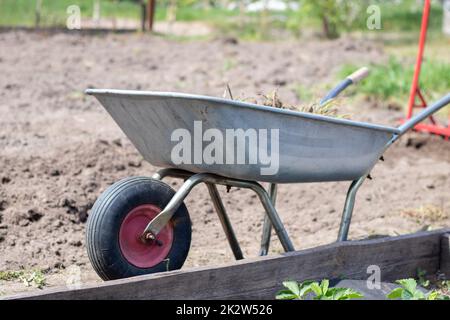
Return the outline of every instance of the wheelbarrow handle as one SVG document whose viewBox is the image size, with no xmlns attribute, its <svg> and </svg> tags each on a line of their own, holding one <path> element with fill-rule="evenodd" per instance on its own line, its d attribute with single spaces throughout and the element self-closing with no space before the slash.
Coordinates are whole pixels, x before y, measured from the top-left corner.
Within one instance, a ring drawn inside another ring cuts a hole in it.
<svg viewBox="0 0 450 320">
<path fill-rule="evenodd" d="M 367 67 L 362 67 L 346 78 L 351 79 L 353 84 L 357 84 L 358 83 L 369 76 L 370 72 L 370 69 Z"/>
<path fill-rule="evenodd" d="M 342 81 L 335 87 L 330 91 L 327 94 L 321 101 L 320 104 L 323 105 L 330 100 L 335 98 L 336 97 L 343 91 L 348 87 L 353 84 L 356 84 L 367 77 L 369 75 L 370 71 L 367 67 L 363 67 L 358 70 L 350 75 L 344 80 Z"/>
<path fill-rule="evenodd" d="M 447 105 L 450 104 L 450 93 L 439 100 L 438 100 L 438 101 L 427 107 L 422 111 L 407 121 L 399 127 L 398 128 L 400 132 L 399 135 L 400 136 L 404 134 L 408 131 L 413 128 L 422 121 L 434 114 Z"/>
</svg>

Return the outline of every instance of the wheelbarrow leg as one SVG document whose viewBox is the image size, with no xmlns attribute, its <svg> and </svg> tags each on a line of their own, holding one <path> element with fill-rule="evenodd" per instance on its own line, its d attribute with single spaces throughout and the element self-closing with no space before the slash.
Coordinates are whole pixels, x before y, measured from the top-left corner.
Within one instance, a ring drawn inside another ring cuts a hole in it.
<svg viewBox="0 0 450 320">
<path fill-rule="evenodd" d="M 154 239 L 160 231 L 170 220 L 176 211 L 193 188 L 198 184 L 202 182 L 209 174 L 196 174 L 186 179 L 186 180 L 162 211 L 148 224 L 143 233 L 142 236 L 145 239 Z M 161 179 L 162 175 L 158 177 L 155 174 L 154 178 Z"/>
<path fill-rule="evenodd" d="M 273 205 L 267 192 L 261 185 L 256 182 L 233 179 L 205 173 L 198 174 L 195 174 L 188 178 L 161 212 L 148 224 L 141 236 L 146 239 L 153 239 L 168 222 L 189 193 L 197 184 L 201 182 L 213 184 L 217 184 L 234 187 L 238 187 L 250 189 L 257 193 L 272 224 L 283 247 L 286 252 L 290 251 L 294 251 L 294 247 L 274 206 Z"/>
<path fill-rule="evenodd" d="M 236 260 L 240 260 L 244 258 L 238 241 L 236 237 L 230 221 L 224 206 L 218 190 L 215 184 L 210 183 L 206 183 L 210 195 L 216 211 L 225 233 L 229 243 L 232 251 Z"/>
<path fill-rule="evenodd" d="M 268 254 L 270 243 L 272 227 L 272 225 L 269 217 L 266 213 L 264 216 L 263 232 L 262 233 L 261 246 L 259 255 L 261 256 L 265 256 Z M 270 184 L 269 187 L 269 196 L 273 206 L 275 206 L 277 193 L 277 185 L 275 184 Z"/>
<path fill-rule="evenodd" d="M 285 252 L 295 251 L 294 247 L 278 214 L 269 196 L 264 188 L 258 184 L 255 183 L 254 182 L 250 188 L 257 193 L 266 211 L 266 214 L 269 216 L 272 227 L 273 226 Z"/>
<path fill-rule="evenodd" d="M 236 237 L 233 229 L 231 223 L 227 214 L 219 193 L 215 184 L 211 183 L 206 183 L 210 195 L 214 206 L 229 243 L 233 253 L 236 260 L 240 260 L 244 258 L 243 254 L 238 241 Z M 166 177 L 172 177 L 186 179 L 196 174 L 194 174 L 183 170 L 175 169 L 162 169 L 153 175 L 153 179 L 161 180 Z"/>
<path fill-rule="evenodd" d="M 347 240 L 350 226 L 356 197 L 357 192 L 367 177 L 363 175 L 360 179 L 353 181 L 347 193 L 343 214 L 341 220 L 340 227 L 338 235 L 338 242 L 348 241 Z"/>
</svg>

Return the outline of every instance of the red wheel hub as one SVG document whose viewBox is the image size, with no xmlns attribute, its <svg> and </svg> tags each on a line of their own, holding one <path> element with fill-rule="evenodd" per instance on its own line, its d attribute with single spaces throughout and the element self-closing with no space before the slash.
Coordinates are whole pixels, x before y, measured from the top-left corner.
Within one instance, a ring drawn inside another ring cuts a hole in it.
<svg viewBox="0 0 450 320">
<path fill-rule="evenodd" d="M 141 236 L 149 222 L 162 210 L 158 207 L 150 204 L 146 204 L 137 207 L 128 213 L 121 226 L 119 233 L 119 243 L 122 254 L 130 263 L 139 268 L 150 268 L 158 264 L 166 258 L 172 246 L 173 240 L 173 226 L 170 222 L 159 233 L 154 241 L 142 241 Z"/>
</svg>

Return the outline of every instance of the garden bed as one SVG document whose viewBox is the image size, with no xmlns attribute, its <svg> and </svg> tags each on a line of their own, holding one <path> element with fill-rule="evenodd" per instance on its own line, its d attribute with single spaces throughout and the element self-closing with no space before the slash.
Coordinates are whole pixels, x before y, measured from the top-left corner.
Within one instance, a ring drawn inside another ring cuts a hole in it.
<svg viewBox="0 0 450 320">
<path fill-rule="evenodd" d="M 432 232 L 424 232 L 396 237 L 336 243 L 316 248 L 273 256 L 246 260 L 219 267 L 207 268 L 195 268 L 111 281 L 95 285 L 82 286 L 76 289 L 58 288 L 8 297 L 8 299 L 176 299 L 274 299 L 277 290 L 281 289 L 281 283 L 287 279 L 302 281 L 309 279 L 321 279 L 325 278 L 363 280 L 367 279 L 371 273 L 367 271 L 369 266 L 379 266 L 381 273 L 381 282 L 392 282 L 399 279 L 416 277 L 419 269 L 429 274 L 442 273 L 446 275 L 450 274 L 450 228 Z"/>
</svg>

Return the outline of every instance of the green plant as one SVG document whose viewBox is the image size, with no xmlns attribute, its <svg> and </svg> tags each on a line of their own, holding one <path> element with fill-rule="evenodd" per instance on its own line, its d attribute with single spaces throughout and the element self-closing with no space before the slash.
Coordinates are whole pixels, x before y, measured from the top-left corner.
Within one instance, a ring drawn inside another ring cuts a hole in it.
<svg viewBox="0 0 450 320">
<path fill-rule="evenodd" d="M 430 281 L 426 279 L 427 272 L 426 271 L 419 268 L 417 271 L 418 284 L 422 287 L 426 288 L 430 286 Z"/>
<path fill-rule="evenodd" d="M 349 20 L 351 20 L 352 12 L 355 8 L 350 1 L 326 0 L 318 0 L 316 1 L 303 1 L 302 9 L 305 15 L 313 16 L 321 21 L 323 32 L 328 39 L 338 38 L 343 28 L 348 28 Z"/>
<path fill-rule="evenodd" d="M 449 289 L 450 291 L 450 280 L 442 280 L 439 285 L 442 288 L 448 291 Z"/>
<path fill-rule="evenodd" d="M 42 271 L 37 270 L 35 271 L 34 271 L 30 274 L 21 276 L 20 278 L 25 285 L 28 286 L 33 286 L 37 288 L 42 289 L 46 284 L 46 279 Z"/>
<path fill-rule="evenodd" d="M 319 283 L 314 281 L 307 281 L 300 283 L 293 281 L 287 281 L 283 282 L 283 285 L 286 289 L 279 291 L 276 296 L 276 299 L 281 300 L 304 300 L 309 293 L 313 294 L 313 300 L 343 300 L 358 299 L 364 296 L 359 292 L 350 288 L 329 287 L 329 280 L 325 279 Z"/>
<path fill-rule="evenodd" d="M 0 280 L 6 281 L 10 281 L 18 279 L 24 275 L 24 271 L 12 271 L 8 270 L 6 271 L 0 271 Z"/>
<path fill-rule="evenodd" d="M 307 281 L 300 283 L 299 283 L 295 281 L 286 281 L 282 283 L 284 284 L 283 285 L 286 289 L 279 291 L 276 296 L 276 299 L 281 300 L 304 300 L 306 296 L 311 290 L 310 286 L 313 281 Z"/>
<path fill-rule="evenodd" d="M 450 280 L 442 280 L 437 283 L 437 286 L 440 292 L 444 293 L 446 295 L 450 295 Z"/>
<path fill-rule="evenodd" d="M 417 289 L 417 284 L 416 280 L 409 278 L 411 279 L 403 279 L 395 281 L 401 286 L 393 290 L 386 297 L 390 299 L 411 300 L 450 300 L 450 297 L 440 294 L 438 291 L 434 290 L 427 294 L 426 294 L 421 291 Z"/>
<path fill-rule="evenodd" d="M 353 92 L 361 93 L 367 96 L 383 99 L 396 98 L 405 101 L 409 93 L 414 69 L 414 65 L 407 65 L 403 63 L 397 58 L 391 57 L 387 64 L 375 64 L 370 67 L 371 73 L 369 77 L 355 87 Z M 450 86 L 450 64 L 444 62 L 428 59 L 423 64 L 421 78 L 421 87 L 427 95 L 441 95 L 446 92 Z M 352 65 L 345 65 L 339 73 L 339 79 L 345 78 L 359 67 Z"/>
<path fill-rule="evenodd" d="M 11 271 L 0 271 L 0 280 L 7 281 L 19 280 L 23 282 L 27 286 L 33 286 L 37 288 L 42 289 L 46 284 L 46 279 L 43 272 L 40 270 L 34 270 L 27 272 L 23 270 L 15 271 Z"/>
</svg>

